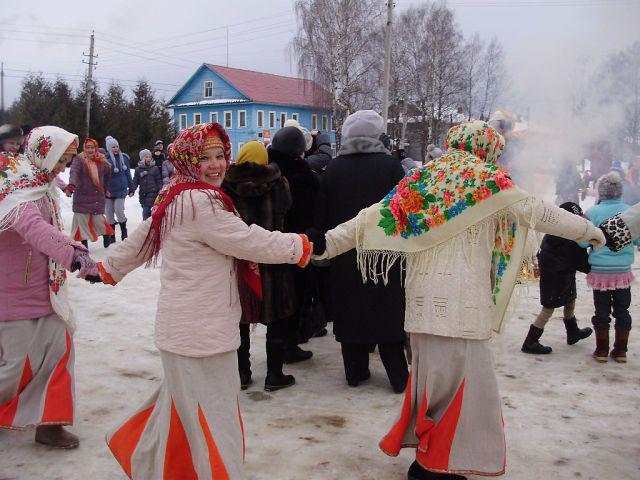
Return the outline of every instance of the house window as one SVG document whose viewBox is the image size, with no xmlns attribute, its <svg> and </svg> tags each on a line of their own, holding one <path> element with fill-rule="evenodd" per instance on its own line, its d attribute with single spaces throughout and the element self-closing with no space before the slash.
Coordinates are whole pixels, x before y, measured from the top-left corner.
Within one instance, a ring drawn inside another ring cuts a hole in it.
<svg viewBox="0 0 640 480">
<path fill-rule="evenodd" d="M 323 115 L 322 118 L 322 130 L 326 132 L 328 129 L 328 117 L 327 115 Z"/>
<path fill-rule="evenodd" d="M 239 110 L 238 113 L 238 128 L 246 128 L 247 126 L 247 114 L 246 110 Z"/>
<path fill-rule="evenodd" d="M 332 155 L 334 157 L 336 157 L 336 143 L 332 143 L 331 145 Z"/>
<path fill-rule="evenodd" d="M 330 119 L 331 131 L 334 131 L 334 117 L 332 116 L 330 116 Z"/>
<path fill-rule="evenodd" d="M 232 112 L 228 111 L 225 111 L 224 114 L 224 128 L 227 129 L 231 129 L 232 127 Z"/>
<path fill-rule="evenodd" d="M 257 113 L 257 128 L 259 129 L 263 129 L 264 127 L 264 111 L 258 110 Z"/>
<path fill-rule="evenodd" d="M 311 119 L 311 129 L 313 130 L 317 130 L 317 114 L 312 114 Z"/>
<path fill-rule="evenodd" d="M 287 119 L 287 115 L 286 112 L 281 112 L 280 117 L 280 126 L 281 128 L 285 126 L 284 125 Z"/>
<path fill-rule="evenodd" d="M 201 118 L 201 113 L 194 113 L 194 125 L 196 125 L 202 123 Z"/>
<path fill-rule="evenodd" d="M 299 121 L 299 113 L 292 113 L 292 119 L 296 121 Z"/>
<path fill-rule="evenodd" d="M 218 113 L 216 112 L 210 112 L 210 123 L 217 123 L 218 121 Z"/>
<path fill-rule="evenodd" d="M 213 82 L 211 81 L 205 81 L 204 84 L 204 98 L 211 98 L 213 95 Z"/>
<path fill-rule="evenodd" d="M 276 127 L 276 112 L 271 111 L 270 113 L 269 111 L 269 128 L 272 129 Z"/>
<path fill-rule="evenodd" d="M 181 131 L 187 128 L 187 115 L 185 114 L 180 114 L 179 117 L 179 130 L 181 130 Z"/>
<path fill-rule="evenodd" d="M 244 144 L 244 142 L 239 142 L 238 145 L 238 153 L 239 155 L 240 151 L 242 148 Z"/>
</svg>

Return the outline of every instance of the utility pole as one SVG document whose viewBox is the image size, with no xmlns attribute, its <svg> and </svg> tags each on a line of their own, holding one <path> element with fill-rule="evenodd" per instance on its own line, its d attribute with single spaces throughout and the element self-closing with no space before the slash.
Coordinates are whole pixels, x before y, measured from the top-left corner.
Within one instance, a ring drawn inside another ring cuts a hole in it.
<svg viewBox="0 0 640 480">
<path fill-rule="evenodd" d="M 227 25 L 226 32 L 226 65 L 228 68 L 229 64 L 229 28 Z"/>
<path fill-rule="evenodd" d="M 383 108 L 384 132 L 387 133 L 387 129 L 389 100 L 389 87 L 391 54 L 392 32 L 393 10 L 395 4 L 394 4 L 393 0 L 387 0 L 387 18 L 385 38 L 384 76 L 383 93 Z"/>
<path fill-rule="evenodd" d="M 4 107 L 4 64 L 2 61 L 0 64 L 0 113 L 4 113 L 5 108 Z"/>
<path fill-rule="evenodd" d="M 90 37 L 89 62 L 82 61 L 88 64 L 88 68 L 86 90 L 86 126 L 86 138 L 90 138 L 90 121 L 91 105 L 91 101 L 93 90 L 93 84 L 94 54 L 94 34 L 93 30 Z"/>
</svg>

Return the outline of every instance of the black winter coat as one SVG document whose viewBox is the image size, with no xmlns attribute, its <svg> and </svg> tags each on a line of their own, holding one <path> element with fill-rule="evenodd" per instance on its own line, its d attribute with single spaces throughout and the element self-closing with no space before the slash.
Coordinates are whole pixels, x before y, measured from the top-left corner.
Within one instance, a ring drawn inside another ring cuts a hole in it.
<svg viewBox="0 0 640 480">
<path fill-rule="evenodd" d="M 569 303 L 577 298 L 576 279 L 576 270 L 587 274 L 590 270 L 587 249 L 579 246 L 576 242 L 551 235 L 545 235 L 542 241 L 538 257 L 540 273 L 540 302 L 543 307 L 550 308 L 559 308 Z"/>
<path fill-rule="evenodd" d="M 357 266 L 355 249 L 330 260 L 330 310 L 334 320 L 334 332 L 338 341 L 345 343 L 367 343 L 371 344 L 402 341 L 404 336 L 405 293 L 400 281 L 401 275 L 397 264 L 390 273 L 388 285 L 368 283 L 364 284 Z M 385 153 L 356 153 L 336 157 L 329 164 L 324 175 L 319 196 L 316 217 L 317 227 L 326 231 L 356 216 L 359 211 L 381 200 L 405 175 L 399 160 Z"/>
<path fill-rule="evenodd" d="M 163 185 L 161 174 L 159 169 L 155 165 L 147 166 L 142 164 L 136 168 L 133 180 L 134 190 L 139 188 L 139 201 L 142 206 L 153 206 L 153 205 L 158 194 Z"/>
<path fill-rule="evenodd" d="M 283 231 L 285 217 L 291 206 L 292 200 L 287 180 L 281 174 L 277 164 L 263 165 L 250 162 L 237 165 L 231 165 L 226 174 L 222 188 L 231 198 L 242 219 L 249 225 L 256 224 L 270 231 Z M 287 318 L 295 314 L 298 308 L 293 273 L 289 265 L 271 265 L 259 264 L 263 296 L 261 305 L 260 322 L 266 324 Z"/>
</svg>

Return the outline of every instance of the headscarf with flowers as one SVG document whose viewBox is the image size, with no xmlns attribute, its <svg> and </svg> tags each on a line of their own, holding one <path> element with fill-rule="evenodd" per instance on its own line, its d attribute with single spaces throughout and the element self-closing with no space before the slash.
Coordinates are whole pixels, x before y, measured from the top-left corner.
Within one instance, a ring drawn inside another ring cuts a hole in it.
<svg viewBox="0 0 640 480">
<path fill-rule="evenodd" d="M 33 129 L 28 136 L 26 154 L 13 155 L 5 152 L 0 154 L 0 233 L 11 228 L 20 216 L 24 207 L 30 202 L 36 202 L 40 208 L 49 208 L 53 225 L 60 231 L 64 230 L 57 201 L 57 191 L 54 183 L 50 181 L 50 174 L 65 152 L 76 152 L 79 137 L 53 125 Z M 74 329 L 72 315 L 66 293 L 66 270 L 49 257 L 49 284 L 51 304 L 55 312 Z"/>
<path fill-rule="evenodd" d="M 102 163 L 106 163 L 106 157 L 99 152 L 99 146 L 97 141 L 91 138 L 86 138 L 83 143 L 83 152 L 79 155 L 83 162 L 83 166 L 86 172 L 92 181 L 92 182 L 100 192 L 103 192 L 103 187 L 100 181 L 100 178 L 98 170 L 98 164 Z M 86 149 L 86 145 L 93 145 L 94 149 L 94 153 L 90 158 L 87 154 Z"/>
<path fill-rule="evenodd" d="M 386 282 L 390 268 L 399 258 L 408 268 L 408 274 L 418 274 L 428 269 L 439 252 L 438 247 L 470 227 L 529 197 L 527 193 L 517 188 L 507 173 L 495 164 L 504 146 L 504 138 L 492 127 L 484 121 L 471 121 L 452 127 L 448 132 L 445 143 L 447 153 L 419 168 L 411 170 L 386 197 L 376 204 L 360 212 L 357 218 L 357 239 L 358 263 L 364 279 L 376 281 L 381 278 Z M 519 270 L 524 241 L 519 242 L 517 252 L 521 256 L 517 261 L 513 261 L 516 238 L 517 227 L 504 216 L 500 218 L 494 253 L 495 269 L 493 294 L 501 319 L 512 292 L 511 278 L 515 282 L 514 270 L 506 271 L 511 266 Z M 507 277 L 511 288 L 503 288 Z M 506 299 L 499 293 L 503 291 L 507 292 Z"/>
<path fill-rule="evenodd" d="M 148 264 L 156 261 L 161 248 L 162 241 L 173 227 L 174 220 L 179 217 L 177 212 L 182 210 L 182 204 L 178 205 L 181 193 L 188 190 L 197 190 L 206 193 L 211 201 L 211 206 L 214 210 L 216 204 L 221 204 L 226 210 L 239 216 L 231 200 L 221 189 L 199 180 L 200 172 L 200 159 L 205 149 L 215 147 L 222 148 L 228 167 L 230 160 L 230 140 L 224 128 L 218 123 L 195 125 L 182 131 L 170 148 L 170 160 L 175 168 L 174 174 L 158 195 L 152 210 L 152 225 L 142 250 L 149 259 Z M 244 313 L 249 322 L 258 322 L 262 293 L 258 264 L 243 260 L 236 260 L 238 276 L 238 288 Z"/>
</svg>

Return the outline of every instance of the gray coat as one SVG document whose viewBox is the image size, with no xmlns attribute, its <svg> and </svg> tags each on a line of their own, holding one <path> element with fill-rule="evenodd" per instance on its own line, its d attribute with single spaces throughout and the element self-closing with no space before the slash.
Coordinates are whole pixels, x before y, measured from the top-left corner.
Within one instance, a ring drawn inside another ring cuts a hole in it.
<svg viewBox="0 0 640 480">
<path fill-rule="evenodd" d="M 98 177 L 103 190 L 100 190 L 93 182 L 85 168 L 82 153 L 74 158 L 70 171 L 70 176 L 69 185 L 73 187 L 73 202 L 72 209 L 74 213 L 82 213 L 95 215 L 104 214 L 105 208 L 105 192 L 109 190 L 111 174 L 111 167 L 102 154 L 100 154 L 102 161 L 98 163 Z"/>
</svg>

